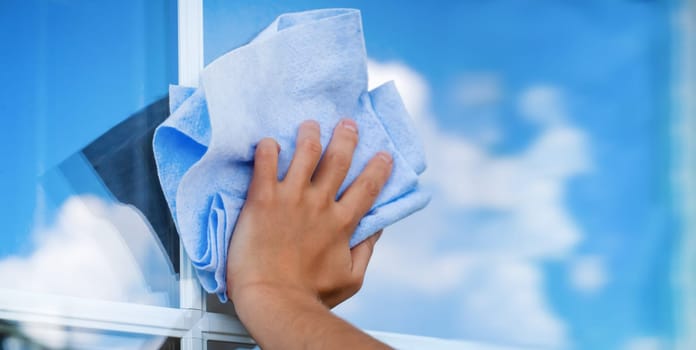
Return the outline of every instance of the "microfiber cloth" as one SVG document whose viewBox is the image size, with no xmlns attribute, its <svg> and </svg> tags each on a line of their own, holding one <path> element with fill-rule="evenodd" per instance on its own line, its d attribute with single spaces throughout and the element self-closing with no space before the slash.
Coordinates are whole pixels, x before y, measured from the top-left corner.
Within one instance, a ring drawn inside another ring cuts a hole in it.
<svg viewBox="0 0 696 350">
<path fill-rule="evenodd" d="M 226 255 L 232 232 L 245 199 L 252 172 L 255 146 L 263 137 L 273 137 L 280 145 L 278 178 L 283 179 L 293 156 L 297 129 L 301 122 L 308 119 L 318 120 L 321 130 L 321 143 L 326 149 L 334 128 L 342 117 L 352 117 L 358 124 L 359 141 L 351 166 L 339 194 L 354 180 L 378 150 L 387 150 L 394 158 L 392 174 L 370 211 L 361 220 L 350 241 L 351 248 L 379 230 L 424 207 L 430 196 L 418 186 L 418 177 L 426 168 L 423 148 L 393 81 L 367 91 L 367 61 L 360 12 L 352 9 L 328 9 L 282 15 L 248 44 L 229 52 L 215 60 L 202 71 L 199 89 L 177 86 L 170 86 L 170 116 L 159 126 L 154 135 L 153 148 L 161 185 L 187 254 L 191 259 L 203 288 L 226 302 Z"/>
</svg>

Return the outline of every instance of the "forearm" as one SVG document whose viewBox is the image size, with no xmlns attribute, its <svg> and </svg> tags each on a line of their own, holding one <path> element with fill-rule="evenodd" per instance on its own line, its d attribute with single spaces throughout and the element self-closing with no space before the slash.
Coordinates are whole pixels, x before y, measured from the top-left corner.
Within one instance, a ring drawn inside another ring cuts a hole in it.
<svg viewBox="0 0 696 350">
<path fill-rule="evenodd" d="M 389 347 L 366 334 L 333 314 L 317 299 L 307 294 L 297 290 L 285 290 L 281 291 L 274 288 L 257 287 L 238 297 L 239 301 L 237 311 L 240 318 L 259 345 L 265 350 L 284 349 L 389 349 Z"/>
</svg>

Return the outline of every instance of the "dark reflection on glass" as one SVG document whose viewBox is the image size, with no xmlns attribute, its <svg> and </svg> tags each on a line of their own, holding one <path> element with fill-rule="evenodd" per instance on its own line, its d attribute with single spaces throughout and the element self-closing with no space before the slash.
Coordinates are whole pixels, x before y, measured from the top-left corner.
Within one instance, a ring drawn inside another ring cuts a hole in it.
<svg viewBox="0 0 696 350">
<path fill-rule="evenodd" d="M 210 312 L 232 315 L 236 316 L 236 311 L 232 302 L 221 303 L 219 299 L 216 295 L 212 294 L 206 294 L 206 310 Z"/>
<path fill-rule="evenodd" d="M 11 285 L 10 288 L 34 290 L 46 280 L 54 281 L 51 286 L 51 293 L 115 301 L 124 301 L 163 306 L 177 306 L 179 297 L 177 275 L 179 263 L 179 240 L 157 178 L 151 144 L 154 130 L 168 115 L 168 99 L 164 97 L 129 117 L 40 177 L 39 182 L 40 205 L 34 234 L 35 246 L 30 256 L 0 260 L 0 272 L 29 282 Z M 58 262 L 52 262 L 50 257 L 58 257 Z"/>
<path fill-rule="evenodd" d="M 38 180 L 37 210 L 32 251 L 24 256 L 11 256 L 0 260 L 0 274 L 10 277 L 0 281 L 0 287 L 43 292 L 105 300 L 141 303 L 162 306 L 178 306 L 178 290 L 179 240 L 158 182 L 151 146 L 152 135 L 156 126 L 168 116 L 168 98 L 164 97 L 130 116 L 86 146 L 43 174 Z"/>
<path fill-rule="evenodd" d="M 159 350 L 177 350 L 181 349 L 181 340 L 177 338 L 167 338 L 167 340 L 160 346 Z"/>
<path fill-rule="evenodd" d="M 163 306 L 178 306 L 178 286 L 176 273 L 179 265 L 179 242 L 157 179 L 151 147 L 151 140 L 154 129 L 168 114 L 166 96 L 132 115 L 81 150 L 47 171 L 38 180 L 37 206 L 32 250 L 24 255 L 15 255 L 0 259 L 0 287 L 106 300 L 132 302 Z"/>
<path fill-rule="evenodd" d="M 168 98 L 165 97 L 151 104 L 114 127 L 82 150 L 82 152 L 110 192 L 120 202 L 133 205 L 143 213 L 160 239 L 174 268 L 175 272 L 179 273 L 179 241 L 175 226 L 170 214 L 158 180 L 155 163 L 152 151 L 152 138 L 155 128 L 169 115 Z"/>
<path fill-rule="evenodd" d="M 252 349 L 256 349 L 255 345 L 239 343 L 230 342 L 212 341 L 207 341 L 207 350 L 235 350 Z"/>
</svg>

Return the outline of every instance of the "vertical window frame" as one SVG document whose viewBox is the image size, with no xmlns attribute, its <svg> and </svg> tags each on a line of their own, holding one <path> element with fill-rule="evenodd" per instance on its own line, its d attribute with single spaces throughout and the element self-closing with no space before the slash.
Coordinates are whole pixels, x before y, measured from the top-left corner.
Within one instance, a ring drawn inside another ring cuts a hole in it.
<svg viewBox="0 0 696 350">
<path fill-rule="evenodd" d="M 696 349 L 696 335 L 693 331 L 696 327 L 696 255 L 696 102 L 694 98 L 696 94 L 696 0 L 682 0 L 674 2 L 672 39 L 674 57 L 672 73 L 673 87 L 672 93 L 673 109 L 671 133 L 672 139 L 672 192 L 678 216 L 682 218 L 680 230 L 680 243 L 677 248 L 676 269 L 673 280 L 675 307 L 676 338 L 675 349 Z"/>
</svg>

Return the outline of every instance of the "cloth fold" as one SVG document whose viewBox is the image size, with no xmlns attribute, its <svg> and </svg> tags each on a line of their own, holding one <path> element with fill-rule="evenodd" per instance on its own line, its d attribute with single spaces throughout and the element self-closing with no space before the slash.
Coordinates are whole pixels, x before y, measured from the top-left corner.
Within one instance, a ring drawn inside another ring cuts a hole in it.
<svg viewBox="0 0 696 350">
<path fill-rule="evenodd" d="M 200 89 L 170 86 L 170 117 L 156 129 L 153 145 L 161 186 L 185 248 L 205 289 L 226 301 L 226 255 L 232 232 L 245 198 L 252 171 L 255 145 L 264 137 L 273 137 L 281 146 L 278 179 L 284 177 L 294 153 L 295 134 L 300 123 L 307 119 L 319 120 L 322 146 L 326 147 L 335 126 L 342 117 L 354 118 L 358 125 L 360 138 L 351 167 L 339 191 L 339 196 L 357 176 L 374 154 L 381 149 L 390 152 L 394 160 L 392 174 L 370 211 L 361 220 L 350 242 L 351 248 L 379 230 L 423 208 L 429 202 L 429 195 L 418 186 L 418 177 L 426 168 L 423 148 L 394 83 L 390 82 L 367 92 L 367 60 L 359 11 L 351 9 L 327 9 L 281 15 L 248 44 L 222 56 L 203 69 Z"/>
</svg>

